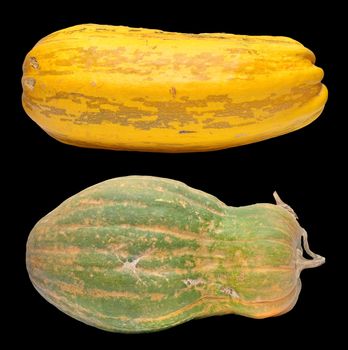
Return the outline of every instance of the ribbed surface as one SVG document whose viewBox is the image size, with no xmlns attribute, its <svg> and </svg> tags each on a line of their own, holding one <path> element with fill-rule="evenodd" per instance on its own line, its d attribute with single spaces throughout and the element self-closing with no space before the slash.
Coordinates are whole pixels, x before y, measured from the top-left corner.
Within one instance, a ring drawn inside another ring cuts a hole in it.
<svg viewBox="0 0 348 350">
<path fill-rule="evenodd" d="M 67 200 L 37 223 L 30 235 L 27 247 L 27 265 L 30 277 L 35 287 L 46 299 L 71 316 L 97 327 L 114 331 L 135 332 L 155 330 L 169 327 L 195 317 L 229 313 L 238 313 L 253 317 L 266 317 L 286 311 L 296 300 L 299 290 L 296 272 L 296 248 L 299 239 L 297 222 L 288 211 L 274 205 L 262 204 L 238 208 L 228 207 L 214 197 L 172 180 L 150 177 L 132 176 L 107 181 L 91 187 Z"/>
<path fill-rule="evenodd" d="M 174 152 L 202 151 L 235 146 L 277 136 L 297 129 L 311 122 L 321 113 L 327 98 L 327 89 L 320 83 L 324 72 L 314 65 L 315 58 L 312 52 L 294 40 L 283 37 L 255 37 L 227 34 L 178 34 L 146 29 L 92 25 L 81 25 L 53 33 L 40 41 L 28 54 L 23 65 L 23 106 L 30 117 L 52 136 L 64 142 L 87 147 Z"/>
</svg>

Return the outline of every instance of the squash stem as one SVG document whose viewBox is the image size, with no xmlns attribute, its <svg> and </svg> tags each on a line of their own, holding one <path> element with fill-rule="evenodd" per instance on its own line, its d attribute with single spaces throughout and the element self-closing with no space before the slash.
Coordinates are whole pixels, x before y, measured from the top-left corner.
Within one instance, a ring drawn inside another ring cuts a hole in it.
<svg viewBox="0 0 348 350">
<path fill-rule="evenodd" d="M 308 241 L 308 237 L 307 233 L 305 229 L 301 228 L 301 234 L 303 247 L 305 251 L 309 256 L 313 258 L 314 259 L 308 260 L 310 259 L 304 259 L 301 261 L 302 269 L 310 268 L 314 268 L 319 266 L 325 263 L 325 258 L 319 255 L 312 252 L 309 247 Z"/>
<path fill-rule="evenodd" d="M 325 263 L 325 258 L 317 254 L 313 253 L 309 247 L 308 240 L 308 236 L 306 230 L 300 227 L 300 240 L 299 244 L 298 253 L 297 265 L 300 273 L 304 269 L 317 267 Z M 288 211 L 298 220 L 298 217 L 292 208 L 287 204 L 282 201 L 279 196 L 275 191 L 273 194 L 276 204 L 282 207 Z M 302 245 L 306 253 L 313 259 L 305 259 L 302 254 L 303 254 Z"/>
</svg>

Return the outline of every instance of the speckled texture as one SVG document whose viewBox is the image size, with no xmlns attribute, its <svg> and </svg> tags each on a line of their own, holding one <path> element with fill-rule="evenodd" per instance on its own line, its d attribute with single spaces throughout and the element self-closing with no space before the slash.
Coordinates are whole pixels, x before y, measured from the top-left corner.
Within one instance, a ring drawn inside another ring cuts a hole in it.
<svg viewBox="0 0 348 350">
<path fill-rule="evenodd" d="M 155 30 L 95 25 L 78 25 L 56 32 L 40 40 L 28 54 L 23 65 L 23 106 L 28 115 L 48 133 L 62 142 L 85 147 L 164 152 L 186 152 L 214 150 L 258 141 L 283 134 L 305 126 L 318 117 L 324 107 L 327 97 L 327 89 L 320 83 L 324 72 L 314 65 L 315 58 L 312 52 L 296 41 L 286 37 L 252 36 L 225 34 L 185 34 L 164 32 Z"/>
</svg>

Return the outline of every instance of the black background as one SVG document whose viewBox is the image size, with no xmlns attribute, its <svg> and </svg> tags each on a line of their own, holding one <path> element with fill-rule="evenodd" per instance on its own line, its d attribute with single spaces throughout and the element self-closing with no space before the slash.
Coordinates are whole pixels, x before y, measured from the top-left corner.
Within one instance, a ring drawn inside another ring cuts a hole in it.
<svg viewBox="0 0 348 350">
<path fill-rule="evenodd" d="M 5 233 L 11 240 L 8 251 L 10 258 L 9 267 L 13 281 L 9 282 L 11 313 L 13 320 L 8 324 L 13 344 L 24 339 L 27 345 L 39 345 L 46 338 L 54 343 L 122 347 L 156 346 L 167 347 L 171 345 L 197 347 L 210 343 L 214 346 L 282 346 L 274 340 L 282 337 L 283 344 L 319 344 L 330 339 L 331 345 L 339 339 L 340 323 L 337 319 L 339 308 L 342 278 L 338 271 L 340 259 L 336 246 L 342 244 L 336 210 L 341 191 L 339 180 L 344 160 L 339 132 L 343 128 L 340 101 L 338 56 L 339 52 L 338 35 L 343 32 L 342 11 L 334 2 L 323 7 L 314 3 L 307 8 L 300 3 L 279 3 L 275 5 L 242 3 L 179 3 L 172 0 L 156 4 L 136 3 L 96 2 L 90 5 L 86 3 L 77 7 L 75 3 L 32 3 L 21 6 L 18 32 L 11 33 L 11 65 L 7 107 L 6 120 L 12 124 L 3 131 L 6 144 L 4 150 L 9 161 L 7 174 L 11 176 L 4 189 L 10 191 L 10 216 L 4 220 L 9 221 L 11 229 Z M 320 268 L 304 271 L 302 275 L 303 288 L 296 307 L 284 316 L 262 320 L 254 320 L 234 315 L 196 320 L 162 332 L 138 335 L 113 334 L 89 327 L 65 315 L 46 302 L 32 287 L 25 270 L 25 244 L 30 230 L 37 221 L 68 197 L 89 186 L 106 179 L 133 174 L 160 176 L 180 180 L 191 186 L 213 194 L 229 205 L 239 206 L 262 202 L 273 202 L 272 193 L 275 189 L 286 203 L 291 205 L 299 216 L 301 225 L 307 229 L 312 250 L 326 257 L 328 262 Z M 79 148 L 62 144 L 49 137 L 27 117 L 21 106 L 21 65 L 25 55 L 40 38 L 54 31 L 77 24 L 94 23 L 143 27 L 182 32 L 225 32 L 239 34 L 260 34 L 289 36 L 301 42 L 317 55 L 317 65 L 325 70 L 324 83 L 329 87 L 329 100 L 323 114 L 312 124 L 296 132 L 266 141 L 231 149 L 207 153 L 177 154 L 165 154 L 105 151 Z"/>
</svg>

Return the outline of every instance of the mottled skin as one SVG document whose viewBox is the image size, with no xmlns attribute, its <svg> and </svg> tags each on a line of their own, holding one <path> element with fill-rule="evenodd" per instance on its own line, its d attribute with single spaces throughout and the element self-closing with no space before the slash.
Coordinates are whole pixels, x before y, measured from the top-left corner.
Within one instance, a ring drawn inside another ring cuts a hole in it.
<svg viewBox="0 0 348 350">
<path fill-rule="evenodd" d="M 109 180 L 88 188 L 67 200 L 37 223 L 29 237 L 27 247 L 27 268 L 32 282 L 43 297 L 69 315 L 88 324 L 107 330 L 122 332 L 139 332 L 160 330 L 198 317 L 234 313 L 256 318 L 278 315 L 291 309 L 296 302 L 300 288 L 298 257 L 301 235 L 299 226 L 293 214 L 280 206 L 268 204 L 258 204 L 239 208 L 227 206 L 216 198 L 174 180 L 141 176 L 131 176 Z"/>
<path fill-rule="evenodd" d="M 324 107 L 327 97 L 327 90 L 321 83 L 323 71 L 314 65 L 315 58 L 312 52 L 296 41 L 285 37 L 260 36 L 256 37 L 218 33 L 197 35 L 164 32 L 155 30 L 107 26 L 89 24 L 72 27 L 54 33 L 40 40 L 28 54 L 23 65 L 23 106 L 28 115 L 48 133 L 60 141 L 78 146 L 128 150 L 142 150 L 160 152 L 186 152 L 214 150 L 254 142 L 286 133 L 303 127 L 318 117 Z"/>
</svg>

